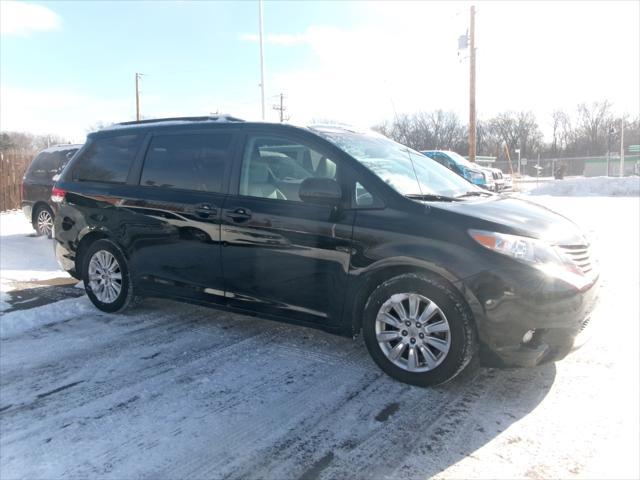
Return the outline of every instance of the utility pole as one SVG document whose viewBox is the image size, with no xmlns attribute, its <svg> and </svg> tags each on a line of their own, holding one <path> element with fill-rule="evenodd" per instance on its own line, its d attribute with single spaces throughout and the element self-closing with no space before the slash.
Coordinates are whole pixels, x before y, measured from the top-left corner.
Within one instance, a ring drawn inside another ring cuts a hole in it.
<svg viewBox="0 0 640 480">
<path fill-rule="evenodd" d="M 620 133 L 621 131 L 620 137 L 621 135 L 620 146 L 620 177 L 624 177 L 624 154 L 625 156 L 624 149 L 624 117 L 622 117 L 621 120 Z"/>
<path fill-rule="evenodd" d="M 265 121 L 265 94 L 264 71 L 264 66 L 263 43 L 263 5 L 262 0 L 258 0 L 259 6 L 259 32 L 260 54 L 260 71 L 261 79 L 260 83 L 261 91 L 261 104 L 262 120 Z"/>
<path fill-rule="evenodd" d="M 283 92 L 279 94 L 280 101 L 279 105 L 273 105 L 273 109 L 277 111 L 279 111 L 279 115 L 280 121 L 282 124 L 285 119 L 288 120 L 288 116 L 287 118 L 285 118 L 284 113 L 286 109 L 283 102 L 284 98 Z"/>
<path fill-rule="evenodd" d="M 136 121 L 140 121 L 140 115 L 139 94 L 139 79 L 141 78 L 142 74 L 136 72 L 135 75 L 135 86 L 136 108 Z"/>
<path fill-rule="evenodd" d="M 476 61 L 475 38 L 475 6 L 471 6 L 470 11 L 470 28 L 469 32 L 470 40 L 470 99 L 469 122 L 469 162 L 476 162 L 476 78 Z"/>
</svg>

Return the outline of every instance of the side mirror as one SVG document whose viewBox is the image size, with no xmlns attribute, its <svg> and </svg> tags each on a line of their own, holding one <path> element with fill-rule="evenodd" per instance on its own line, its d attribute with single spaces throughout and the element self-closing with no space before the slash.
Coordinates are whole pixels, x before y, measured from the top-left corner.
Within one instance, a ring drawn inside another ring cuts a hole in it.
<svg viewBox="0 0 640 480">
<path fill-rule="evenodd" d="M 340 186 L 334 179 L 328 178 L 321 178 L 311 177 L 306 179 L 300 184 L 299 191 L 299 196 L 302 201 L 315 204 L 335 206 L 342 200 L 342 192 Z"/>
</svg>

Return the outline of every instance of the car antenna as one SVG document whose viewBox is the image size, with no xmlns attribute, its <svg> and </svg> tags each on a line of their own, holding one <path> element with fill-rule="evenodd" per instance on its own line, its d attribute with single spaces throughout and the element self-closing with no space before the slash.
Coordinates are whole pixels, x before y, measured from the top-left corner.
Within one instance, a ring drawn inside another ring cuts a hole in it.
<svg viewBox="0 0 640 480">
<path fill-rule="evenodd" d="M 422 190 L 421 184 L 418 178 L 416 169 L 414 161 L 408 147 L 402 145 L 407 149 L 406 152 L 408 156 L 411 163 L 412 169 L 417 182 L 421 197 L 424 194 Z M 388 87 L 389 98 L 393 111 L 395 120 L 397 126 L 399 123 L 398 116 L 392 94 L 390 88 Z M 388 85 L 385 79 L 385 83 Z"/>
</svg>

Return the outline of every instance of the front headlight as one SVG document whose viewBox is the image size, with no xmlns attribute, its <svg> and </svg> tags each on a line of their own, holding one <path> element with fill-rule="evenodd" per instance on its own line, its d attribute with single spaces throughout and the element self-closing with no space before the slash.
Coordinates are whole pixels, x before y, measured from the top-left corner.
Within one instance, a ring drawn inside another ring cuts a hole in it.
<svg viewBox="0 0 640 480">
<path fill-rule="evenodd" d="M 591 283 L 592 279 L 583 273 L 581 269 L 569 258 L 558 249 L 549 243 L 533 238 L 480 230 L 469 230 L 470 236 L 477 242 L 484 247 L 495 252 L 508 256 L 520 262 L 528 264 L 544 272 L 550 276 L 563 280 L 580 289 Z"/>
</svg>

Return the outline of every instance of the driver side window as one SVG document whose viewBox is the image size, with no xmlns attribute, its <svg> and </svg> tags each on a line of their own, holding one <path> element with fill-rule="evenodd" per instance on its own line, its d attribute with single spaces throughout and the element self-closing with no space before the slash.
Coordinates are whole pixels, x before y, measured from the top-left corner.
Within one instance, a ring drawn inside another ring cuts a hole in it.
<svg viewBox="0 0 640 480">
<path fill-rule="evenodd" d="M 298 142 L 288 140 L 282 137 L 256 136 L 248 138 L 244 153 L 242 167 L 239 191 L 240 195 L 300 202 L 299 189 L 303 180 L 312 177 L 336 179 L 337 166 L 334 162 L 319 152 Z"/>
</svg>

